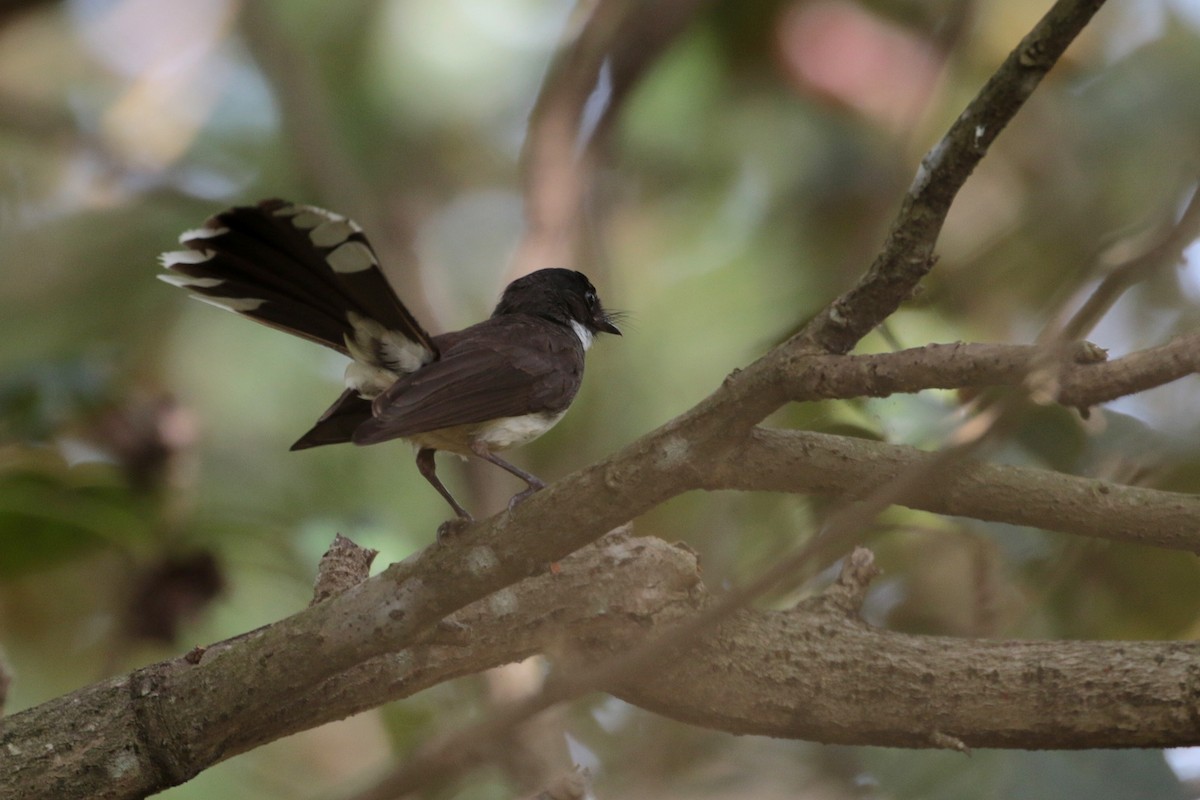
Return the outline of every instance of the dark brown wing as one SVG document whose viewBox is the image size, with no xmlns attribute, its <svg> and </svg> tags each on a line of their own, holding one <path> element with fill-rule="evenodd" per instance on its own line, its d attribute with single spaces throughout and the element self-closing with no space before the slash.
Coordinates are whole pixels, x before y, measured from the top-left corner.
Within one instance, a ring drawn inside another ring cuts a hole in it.
<svg viewBox="0 0 1200 800">
<path fill-rule="evenodd" d="M 518 314 L 492 318 L 459 332 L 435 338 L 442 357 L 398 381 L 373 401 L 373 417 L 358 427 L 353 436 L 355 444 L 365 445 L 439 429 L 540 412 L 565 411 L 581 384 L 584 352 L 581 343 L 570 329 L 543 319 Z"/>
</svg>

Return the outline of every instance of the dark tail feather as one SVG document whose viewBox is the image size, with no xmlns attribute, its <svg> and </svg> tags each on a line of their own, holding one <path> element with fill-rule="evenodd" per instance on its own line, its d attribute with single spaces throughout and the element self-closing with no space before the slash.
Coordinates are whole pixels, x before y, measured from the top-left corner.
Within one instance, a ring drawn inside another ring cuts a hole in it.
<svg viewBox="0 0 1200 800">
<path fill-rule="evenodd" d="M 255 206 L 234 207 L 211 218 L 200 229 L 183 234 L 179 240 L 187 249 L 162 255 L 162 265 L 173 273 L 159 277 L 192 292 L 197 298 L 346 353 L 373 366 L 402 370 L 405 361 L 427 362 L 437 355 L 429 336 L 400 301 L 383 274 L 371 246 L 356 222 L 318 208 L 293 204 L 280 200 L 266 200 Z"/>
<path fill-rule="evenodd" d="M 314 447 L 351 441 L 354 429 L 371 417 L 371 401 L 364 399 L 353 389 L 347 389 L 338 399 L 321 417 L 311 430 L 305 434 L 290 447 L 292 451 Z"/>
</svg>

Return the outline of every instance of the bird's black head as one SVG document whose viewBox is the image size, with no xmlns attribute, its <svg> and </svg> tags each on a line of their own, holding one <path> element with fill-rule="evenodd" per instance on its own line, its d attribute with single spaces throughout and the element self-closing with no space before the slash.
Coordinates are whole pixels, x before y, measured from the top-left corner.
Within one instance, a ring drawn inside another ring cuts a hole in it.
<svg viewBox="0 0 1200 800">
<path fill-rule="evenodd" d="M 571 327 L 580 326 L 586 332 L 588 342 L 592 334 L 603 332 L 620 335 L 620 331 L 614 323 L 612 317 L 603 307 L 594 287 L 585 275 L 573 270 L 554 268 L 538 270 L 508 284 L 492 316 L 516 313 L 522 313 L 540 317 Z"/>
</svg>

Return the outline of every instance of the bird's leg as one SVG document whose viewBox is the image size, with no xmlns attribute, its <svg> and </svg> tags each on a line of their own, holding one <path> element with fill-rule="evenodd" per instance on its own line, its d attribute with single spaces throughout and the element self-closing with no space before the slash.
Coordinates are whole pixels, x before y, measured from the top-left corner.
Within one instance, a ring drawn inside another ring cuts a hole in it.
<svg viewBox="0 0 1200 800">
<path fill-rule="evenodd" d="M 426 479 L 452 507 L 457 516 L 457 520 L 447 521 L 439 530 L 439 538 L 442 534 L 442 527 L 449 533 L 451 528 L 458 528 L 473 520 L 471 514 L 457 502 L 437 476 L 434 456 L 436 451 L 431 448 L 420 448 L 417 453 L 416 462 L 419 471 Z"/>
<path fill-rule="evenodd" d="M 542 480 L 497 456 L 491 452 L 483 442 L 477 441 L 471 441 L 468 445 L 474 454 L 520 478 L 528 484 L 528 488 L 512 497 L 507 505 L 510 510 L 540 489 L 545 488 L 546 484 Z"/>
</svg>

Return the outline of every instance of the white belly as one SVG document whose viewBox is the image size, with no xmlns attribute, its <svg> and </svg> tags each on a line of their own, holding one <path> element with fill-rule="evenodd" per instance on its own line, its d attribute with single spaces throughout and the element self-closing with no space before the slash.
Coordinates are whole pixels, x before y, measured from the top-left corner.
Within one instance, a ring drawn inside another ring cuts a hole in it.
<svg viewBox="0 0 1200 800">
<path fill-rule="evenodd" d="M 545 412 L 498 419 L 485 424 L 475 435 L 475 439 L 482 441 L 495 451 L 523 445 L 541 436 L 561 420 L 565 413 L 564 411 L 555 413 Z"/>
<path fill-rule="evenodd" d="M 502 418 L 483 423 L 436 430 L 414 435 L 408 438 L 416 446 L 469 455 L 469 451 L 467 441 L 478 441 L 484 443 L 493 452 L 523 445 L 539 437 L 560 421 L 565 414 L 565 410 L 561 412 L 545 412 Z"/>
</svg>

